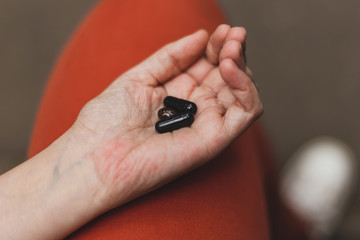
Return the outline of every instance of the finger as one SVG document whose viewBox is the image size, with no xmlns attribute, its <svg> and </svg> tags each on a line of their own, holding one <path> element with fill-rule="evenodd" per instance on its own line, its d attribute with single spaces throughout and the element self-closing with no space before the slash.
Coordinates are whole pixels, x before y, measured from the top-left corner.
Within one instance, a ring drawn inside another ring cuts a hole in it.
<svg viewBox="0 0 360 240">
<path fill-rule="evenodd" d="M 243 28 L 234 28 L 230 30 L 225 43 L 222 47 L 219 54 L 219 58 L 220 62 L 226 59 L 230 59 L 236 63 L 237 67 L 246 72 L 246 67 L 242 53 L 242 48 L 241 41 L 245 37 L 244 33 Z M 225 84 L 221 77 L 216 75 L 219 75 L 218 71 L 213 71 L 208 74 L 206 80 L 202 84 L 202 86 L 207 88 L 216 94 L 223 88 Z"/>
<path fill-rule="evenodd" d="M 196 81 L 197 85 L 200 85 L 213 68 L 219 63 L 219 54 L 222 47 L 225 39 L 229 30 L 230 30 L 230 26 L 225 24 L 221 24 L 223 25 L 219 25 L 212 35 L 211 35 L 207 44 L 206 51 L 206 58 L 202 58 L 198 61 L 189 67 L 186 72 L 189 76 Z M 175 78 L 167 83 L 169 87 L 170 85 L 172 88 L 175 84 L 171 83 L 176 80 Z"/>
<path fill-rule="evenodd" d="M 196 60 L 204 54 L 208 38 L 208 33 L 204 30 L 200 30 L 177 41 L 167 45 L 161 49 L 144 61 L 126 73 L 127 76 L 135 80 L 146 84 L 150 86 L 156 86 L 163 83 L 179 74 L 190 66 Z"/>
<path fill-rule="evenodd" d="M 223 79 L 228 86 L 234 89 L 240 90 L 241 91 L 245 91 L 249 90 L 250 87 L 251 89 L 252 82 L 248 75 L 238 68 L 233 59 L 229 58 L 227 58 L 222 60 L 219 67 L 220 73 Z"/>
<path fill-rule="evenodd" d="M 245 62 L 243 57 L 242 46 L 240 42 L 235 40 L 230 40 L 226 42 L 220 53 L 220 62 L 225 59 L 231 59 L 235 62 L 238 67 L 244 71 L 246 70 L 246 67 Z"/>
<path fill-rule="evenodd" d="M 246 32 L 245 28 L 241 27 L 235 27 L 231 28 L 226 37 L 225 42 L 225 43 L 229 41 L 234 40 L 239 42 L 243 45 L 245 44 L 246 38 Z"/>
<path fill-rule="evenodd" d="M 231 92 L 234 97 L 234 101 L 228 108 L 224 117 L 225 119 L 225 125 L 229 133 L 234 134 L 239 134 L 245 130 L 251 123 L 261 115 L 263 111 L 263 107 L 262 105 L 255 87 L 250 78 L 241 70 L 237 67 L 233 60 L 229 59 L 224 59 L 220 64 L 220 72 L 225 82 L 227 83 L 231 90 Z"/>
<path fill-rule="evenodd" d="M 206 51 L 206 55 L 208 60 L 211 64 L 216 65 L 219 63 L 219 54 L 228 33 L 230 29 L 230 25 L 223 24 L 217 27 L 217 28 L 211 36 L 207 45 Z"/>
<path fill-rule="evenodd" d="M 246 32 L 245 28 L 241 27 L 233 27 L 229 32 L 226 38 L 224 44 L 224 48 L 226 45 L 225 53 L 223 56 L 221 52 L 220 54 L 223 60 L 228 57 L 234 58 L 233 59 L 241 69 L 245 70 L 246 61 L 245 60 L 246 38 Z M 236 52 L 229 52 L 229 49 L 233 49 L 233 51 L 238 51 Z M 240 47 L 236 46 L 240 44 Z"/>
</svg>

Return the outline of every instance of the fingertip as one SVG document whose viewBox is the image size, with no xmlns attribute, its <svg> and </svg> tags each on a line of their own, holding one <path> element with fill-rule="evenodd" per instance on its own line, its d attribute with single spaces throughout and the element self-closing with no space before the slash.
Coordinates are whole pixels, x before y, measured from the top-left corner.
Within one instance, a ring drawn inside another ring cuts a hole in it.
<svg viewBox="0 0 360 240">
<path fill-rule="evenodd" d="M 212 36 L 214 40 L 217 44 L 214 45 L 218 45 L 219 51 L 224 42 L 231 28 L 229 25 L 225 24 L 220 24 L 222 25 L 219 25 L 212 35 Z"/>
<path fill-rule="evenodd" d="M 231 28 L 230 25 L 226 24 L 220 24 L 216 29 L 214 32 L 224 33 L 227 34 L 227 33 L 230 29 Z"/>
<path fill-rule="evenodd" d="M 183 49 L 177 49 L 180 50 L 178 51 L 183 53 L 187 52 L 195 59 L 200 56 L 205 50 L 209 39 L 209 35 L 207 31 L 203 29 L 199 29 L 192 34 L 187 36 L 187 38 L 181 47 Z"/>
<path fill-rule="evenodd" d="M 230 28 L 230 25 L 225 23 L 220 24 L 217 28 L 222 28 L 223 27 Z"/>
<path fill-rule="evenodd" d="M 247 32 L 245 28 L 243 27 L 235 27 L 236 31 L 237 30 L 241 43 L 245 42 L 247 34 Z"/>
<path fill-rule="evenodd" d="M 209 35 L 207 31 L 203 29 L 199 29 L 192 33 L 186 36 L 185 36 L 174 42 L 167 44 L 166 47 L 177 45 L 178 47 L 185 48 L 183 47 L 192 48 L 198 48 L 198 46 L 201 46 L 206 45 L 209 38 Z"/>
<path fill-rule="evenodd" d="M 137 77 L 138 81 L 153 86 L 157 86 L 158 84 L 162 84 L 176 76 L 186 69 L 203 55 L 205 51 L 209 37 L 208 33 L 204 29 L 200 29 L 174 42 L 168 44 L 163 47 L 141 63 L 129 71 L 136 72 L 138 71 L 145 72 L 144 77 Z"/>
<path fill-rule="evenodd" d="M 213 64 L 218 64 L 219 60 L 219 54 L 221 49 L 230 29 L 230 26 L 226 24 L 220 24 L 216 29 L 211 35 L 207 44 L 206 55 L 209 61 Z"/>
<path fill-rule="evenodd" d="M 247 33 L 247 30 L 243 27 L 238 27 L 240 32 L 241 30 L 243 34 L 246 38 Z"/>
<path fill-rule="evenodd" d="M 188 35 L 179 40 L 179 42 L 183 42 L 183 44 L 188 45 L 186 46 L 192 47 L 196 46 L 196 49 L 199 45 L 202 48 L 206 47 L 209 37 L 209 35 L 207 31 L 203 29 L 198 29 L 200 30 L 197 30 L 191 34 Z"/>
<path fill-rule="evenodd" d="M 209 37 L 209 33 L 204 29 L 200 29 L 196 31 L 191 35 L 195 35 L 199 37 L 200 38 L 206 39 L 206 41 L 207 41 Z"/>
<path fill-rule="evenodd" d="M 245 28 L 243 27 L 232 27 L 227 37 L 226 41 L 233 40 L 239 41 L 242 44 L 246 43 L 245 42 L 247 33 Z"/>
</svg>

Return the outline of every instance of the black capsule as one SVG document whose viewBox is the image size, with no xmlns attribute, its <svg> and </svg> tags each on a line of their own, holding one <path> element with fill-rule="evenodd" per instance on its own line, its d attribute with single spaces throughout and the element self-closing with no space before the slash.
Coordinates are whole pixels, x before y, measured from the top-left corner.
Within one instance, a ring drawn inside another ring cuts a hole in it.
<svg viewBox="0 0 360 240">
<path fill-rule="evenodd" d="M 189 127 L 194 121 L 194 116 L 190 113 L 184 113 L 165 120 L 158 121 L 155 126 L 155 128 L 158 133 L 162 133 L 171 132 L 178 129 L 185 127 Z"/>
<path fill-rule="evenodd" d="M 197 107 L 195 103 L 185 100 L 176 98 L 171 96 L 169 96 L 164 99 L 164 105 L 167 107 L 171 108 L 177 112 L 179 113 L 188 112 L 192 113 L 194 116 L 197 110 Z"/>
<path fill-rule="evenodd" d="M 158 117 L 162 120 L 168 119 L 176 115 L 176 113 L 173 109 L 166 107 L 162 108 L 158 111 Z"/>
</svg>

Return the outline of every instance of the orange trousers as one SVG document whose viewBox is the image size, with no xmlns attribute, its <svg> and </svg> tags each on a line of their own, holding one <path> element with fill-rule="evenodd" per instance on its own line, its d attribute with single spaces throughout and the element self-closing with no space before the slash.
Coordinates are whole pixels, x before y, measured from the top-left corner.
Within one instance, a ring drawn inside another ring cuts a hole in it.
<svg viewBox="0 0 360 240">
<path fill-rule="evenodd" d="M 234 240 L 245 239 L 263 240 L 270 239 L 305 239 L 304 225 L 282 203 L 278 194 L 276 172 L 270 147 L 259 124 L 255 124 L 220 155 L 207 164 L 153 192 L 115 209 L 97 218 L 68 237 L 72 239 L 185 239 L 189 240 L 214 239 Z M 227 22 L 217 5 L 211 0 L 103 0 L 93 10 L 80 26 L 61 55 L 46 88 L 36 121 L 29 151 L 29 158 L 46 147 L 68 129 L 73 123 L 83 105 L 102 91 L 116 78 L 128 69 L 135 65 L 165 44 L 191 33 L 202 28 L 212 33 L 218 25 Z"/>
</svg>

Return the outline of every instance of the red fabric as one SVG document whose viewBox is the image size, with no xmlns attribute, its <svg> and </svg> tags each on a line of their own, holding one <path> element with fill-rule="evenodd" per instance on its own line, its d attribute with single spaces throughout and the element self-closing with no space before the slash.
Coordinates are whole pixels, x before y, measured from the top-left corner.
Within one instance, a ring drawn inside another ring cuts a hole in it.
<svg viewBox="0 0 360 240">
<path fill-rule="evenodd" d="M 271 187 L 263 177 L 275 179 L 269 147 L 261 129 L 254 125 L 224 152 L 210 163 L 147 195 L 109 212 L 91 222 L 73 234 L 68 238 L 75 239 L 234 239 L 269 239 L 270 234 L 269 223 L 270 218 L 272 228 L 281 231 L 281 221 L 267 214 L 268 202 L 275 206 L 282 206 L 276 194 L 271 193 L 277 189 Z M 29 158 L 44 149 L 71 126 L 83 105 L 102 91 L 119 75 L 139 62 L 165 44 L 202 28 L 211 32 L 225 20 L 219 8 L 210 0 L 103 0 L 92 12 L 80 27 L 66 48 L 54 70 L 44 95 L 35 126 L 29 152 Z M 298 234 L 300 228 L 294 227 L 294 231 L 287 232 Z"/>
</svg>

